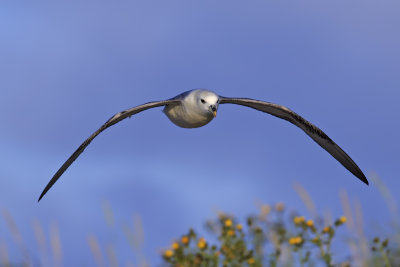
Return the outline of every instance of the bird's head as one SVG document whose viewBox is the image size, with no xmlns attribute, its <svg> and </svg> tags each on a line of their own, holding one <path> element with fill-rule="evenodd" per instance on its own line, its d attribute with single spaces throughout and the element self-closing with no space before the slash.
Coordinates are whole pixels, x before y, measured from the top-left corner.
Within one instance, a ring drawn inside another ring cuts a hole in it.
<svg viewBox="0 0 400 267">
<path fill-rule="evenodd" d="M 216 117 L 217 112 L 219 104 L 219 96 L 213 92 L 212 91 L 204 90 L 199 90 L 196 95 L 196 99 L 198 107 L 199 107 L 202 112 L 203 113 L 211 117 Z"/>
</svg>

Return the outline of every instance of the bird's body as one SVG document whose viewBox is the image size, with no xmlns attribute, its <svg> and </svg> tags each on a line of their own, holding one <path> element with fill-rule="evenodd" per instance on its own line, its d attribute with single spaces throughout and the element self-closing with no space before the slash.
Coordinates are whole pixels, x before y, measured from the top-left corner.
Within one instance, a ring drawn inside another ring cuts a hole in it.
<svg viewBox="0 0 400 267">
<path fill-rule="evenodd" d="M 180 127 L 185 128 L 197 128 L 206 125 L 215 117 L 220 104 L 235 104 L 252 108 L 272 115 L 288 121 L 297 126 L 301 129 L 359 179 L 368 185 L 368 181 L 362 171 L 348 155 L 320 129 L 297 114 L 286 107 L 279 105 L 263 101 L 245 98 L 229 98 L 220 96 L 209 90 L 199 89 L 188 91 L 168 100 L 151 102 L 128 109 L 118 113 L 113 116 L 87 139 L 81 144 L 78 148 L 58 170 L 47 185 L 40 196 L 39 201 L 61 176 L 69 166 L 73 163 L 96 136 L 109 127 L 124 119 L 151 108 L 164 106 L 164 112 L 171 122 Z"/>
<path fill-rule="evenodd" d="M 219 108 L 218 107 L 218 102 L 219 97 L 213 91 L 203 90 L 198 89 L 196 90 L 192 90 L 179 95 L 172 99 L 178 99 L 181 101 L 177 104 L 166 105 L 163 110 L 167 117 L 176 125 L 183 128 L 197 128 L 205 125 L 209 123 L 214 117 L 213 113 L 209 111 L 207 103 L 215 103 L 215 109 Z M 204 103 L 201 103 L 203 99 Z M 208 108 L 204 108 L 205 105 Z"/>
</svg>

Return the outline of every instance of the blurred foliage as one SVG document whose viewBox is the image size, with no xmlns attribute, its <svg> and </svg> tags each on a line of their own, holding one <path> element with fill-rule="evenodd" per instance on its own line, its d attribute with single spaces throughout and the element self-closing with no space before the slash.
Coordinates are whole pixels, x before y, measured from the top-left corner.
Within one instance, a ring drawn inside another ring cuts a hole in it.
<svg viewBox="0 0 400 267">
<path fill-rule="evenodd" d="M 203 267 L 230 266 L 234 267 L 287 266 L 400 266 L 400 218 L 395 198 L 391 195 L 389 190 L 377 175 L 370 175 L 371 180 L 382 194 L 393 219 L 384 232 L 378 228 L 365 227 L 360 200 L 351 200 L 345 190 L 339 193 L 343 214 L 334 221 L 329 212 L 323 216 L 318 214 L 316 206 L 307 191 L 298 183 L 293 187 L 308 210 L 308 217 L 295 211 L 289 211 L 282 202 L 272 205 L 258 204 L 259 212 L 241 220 L 233 215 L 219 212 L 215 218 L 205 223 L 206 235 L 191 229 L 171 242 L 170 247 L 162 250 L 161 265 L 169 267 Z M 33 221 L 32 226 L 37 245 L 37 251 L 30 251 L 17 224 L 8 209 L 0 208 L 0 216 L 11 239 L 6 239 L 3 231 L 0 237 L 0 267 L 23 266 L 65 266 L 62 242 L 60 235 L 61 230 L 56 223 L 51 223 L 48 230 L 37 220 Z M 94 233 L 87 232 L 88 249 L 85 253 L 92 252 L 93 266 L 135 266 L 146 267 L 151 266 L 143 253 L 144 235 L 144 226 L 139 215 L 134 215 L 130 222 L 121 222 L 115 218 L 113 210 L 109 202 L 105 201 L 102 208 L 106 224 L 115 237 L 122 233 L 132 250 L 129 259 L 121 260 L 114 238 L 100 242 Z M 10 252 L 13 248 L 19 250 L 19 260 L 10 259 Z M 370 232 L 365 233 L 365 228 Z"/>
<path fill-rule="evenodd" d="M 350 255 L 343 260 L 335 259 L 335 254 L 332 250 L 332 245 L 338 232 L 347 221 L 347 217 L 342 216 L 335 220 L 332 224 L 328 224 L 321 218 L 314 220 L 306 218 L 294 212 L 287 213 L 282 203 L 278 203 L 273 207 L 266 205 L 262 205 L 259 214 L 248 216 L 243 225 L 233 216 L 223 213 L 218 214 L 217 219 L 206 221 L 206 228 L 211 234 L 211 239 L 215 239 L 215 243 L 199 236 L 197 232 L 192 229 L 172 243 L 170 248 L 163 251 L 163 266 L 180 267 L 198 266 L 205 267 L 230 266 L 234 267 L 249 266 L 253 267 L 268 266 L 398 266 L 400 249 L 393 247 L 391 252 L 388 239 L 381 240 L 377 237 L 372 240 L 369 245 L 372 252 L 368 258 L 357 259 Z"/>
</svg>

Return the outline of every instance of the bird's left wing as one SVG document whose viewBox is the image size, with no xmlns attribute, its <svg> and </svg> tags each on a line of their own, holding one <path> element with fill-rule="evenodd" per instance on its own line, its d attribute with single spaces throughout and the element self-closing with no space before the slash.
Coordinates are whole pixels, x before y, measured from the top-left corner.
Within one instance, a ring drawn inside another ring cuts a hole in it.
<svg viewBox="0 0 400 267">
<path fill-rule="evenodd" d="M 54 184 L 67 169 L 79 156 L 92 141 L 96 136 L 109 127 L 119 122 L 124 119 L 143 111 L 151 108 L 179 103 L 181 101 L 175 98 L 168 100 L 151 102 L 141 105 L 122 111 L 118 113 L 113 116 L 108 120 L 96 131 L 81 144 L 78 148 L 67 160 L 59 169 L 54 175 L 44 189 L 39 198 L 38 201 L 42 200 L 41 199 Z"/>
<path fill-rule="evenodd" d="M 300 128 L 309 136 L 337 160 L 347 169 L 362 181 L 368 185 L 368 181 L 362 171 L 350 157 L 332 140 L 320 129 L 296 113 L 284 106 L 252 99 L 244 98 L 228 98 L 220 96 L 220 104 L 235 104 L 249 107 L 272 115 L 290 122 Z"/>
</svg>

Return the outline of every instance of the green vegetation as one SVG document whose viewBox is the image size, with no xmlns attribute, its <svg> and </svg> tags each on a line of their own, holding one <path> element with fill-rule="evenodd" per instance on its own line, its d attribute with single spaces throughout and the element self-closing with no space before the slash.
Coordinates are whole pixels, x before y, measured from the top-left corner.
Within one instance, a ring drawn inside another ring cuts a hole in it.
<svg viewBox="0 0 400 267">
<path fill-rule="evenodd" d="M 340 192 L 340 202 L 342 206 L 343 214 L 337 214 L 335 221 L 329 213 L 322 216 L 318 214 L 311 197 L 301 185 L 295 185 L 295 190 L 307 208 L 309 216 L 292 211 L 281 202 L 272 205 L 258 204 L 258 212 L 241 219 L 229 214 L 221 212 L 205 223 L 205 231 L 189 229 L 161 251 L 159 260 L 151 260 L 167 267 L 216 267 L 225 266 L 229 267 L 292 266 L 400 266 L 400 230 L 397 204 L 386 186 L 376 176 L 371 178 L 375 185 L 381 192 L 393 218 L 392 227 L 382 232 L 376 226 L 372 229 L 364 223 L 360 201 L 351 201 L 345 191 Z M 49 237 L 37 219 L 33 223 L 33 229 L 37 243 L 38 251 L 33 255 L 26 247 L 23 237 L 10 213 L 5 209 L 0 209 L 0 218 L 6 223 L 14 244 L 7 244 L 0 235 L 0 267 L 23 266 L 63 266 L 62 248 L 59 230 L 56 224 L 50 224 Z M 144 256 L 142 249 L 144 239 L 142 222 L 139 216 L 133 216 L 133 225 L 127 224 L 117 227 L 112 208 L 109 203 L 105 201 L 103 208 L 106 223 L 112 231 L 122 232 L 133 249 L 136 264 L 128 263 L 122 264 L 118 257 L 118 253 L 113 244 L 101 244 L 93 233 L 88 233 L 87 242 L 96 266 L 150 266 Z M 11 246 L 15 246 L 20 250 L 21 259 L 15 260 L 9 259 L 8 251 Z"/>
<path fill-rule="evenodd" d="M 274 205 L 259 205 L 260 210 L 258 214 L 249 216 L 241 223 L 235 216 L 223 213 L 218 214 L 217 218 L 206 222 L 206 228 L 211 234 L 209 240 L 199 236 L 198 232 L 192 229 L 172 243 L 171 247 L 163 251 L 163 266 L 179 267 L 198 266 L 206 267 L 227 266 L 237 267 L 244 266 L 254 267 L 270 266 L 400 266 L 400 234 L 399 219 L 396 202 L 390 194 L 388 189 L 377 176 L 373 174 L 371 178 L 382 194 L 388 206 L 394 221 L 391 235 L 383 238 L 375 237 L 367 237 L 364 231 L 364 224 L 361 206 L 357 200 L 351 203 L 345 190 L 339 193 L 344 215 L 332 220 L 329 215 L 324 217 L 317 214 L 315 206 L 310 196 L 301 185 L 295 185 L 295 189 L 307 208 L 312 217 L 308 218 L 299 214 L 295 211 L 288 212 L 283 203 L 278 203 Z M 375 231 L 373 235 L 380 235 Z"/>
<path fill-rule="evenodd" d="M 338 231 L 347 223 L 347 217 L 341 216 L 331 225 L 326 223 L 321 219 L 314 220 L 305 218 L 294 213 L 286 214 L 283 203 L 278 203 L 273 208 L 268 205 L 262 205 L 260 214 L 247 217 L 245 225 L 238 223 L 235 217 L 223 213 L 219 214 L 218 218 L 207 222 L 206 227 L 216 238 L 216 242 L 209 242 L 203 237 L 199 237 L 197 233 L 192 229 L 172 243 L 171 247 L 163 252 L 163 259 L 166 266 L 182 267 L 187 266 L 200 266 L 205 267 L 228 266 L 236 267 L 245 266 L 252 266 L 256 267 L 265 266 L 351 266 L 360 263 L 364 266 L 394 266 L 395 258 L 389 256 L 389 242 L 387 238 L 381 242 L 379 238 L 375 238 L 370 242 L 373 254 L 366 258 L 352 258 L 341 261 L 335 258 L 331 248 Z"/>
</svg>

